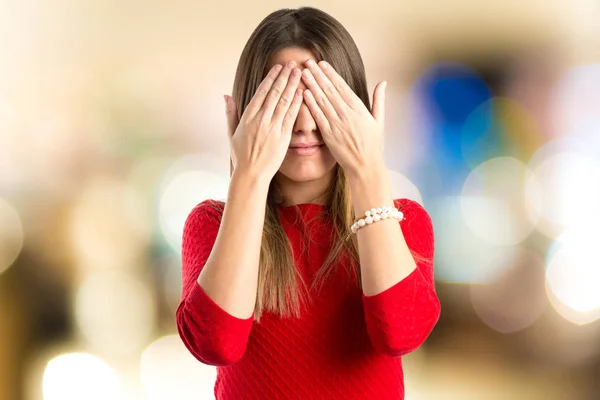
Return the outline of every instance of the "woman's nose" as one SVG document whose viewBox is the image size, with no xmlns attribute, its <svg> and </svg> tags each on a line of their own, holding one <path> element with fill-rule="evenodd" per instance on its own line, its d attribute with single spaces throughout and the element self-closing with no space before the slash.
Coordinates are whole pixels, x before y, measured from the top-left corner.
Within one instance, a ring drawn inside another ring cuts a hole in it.
<svg viewBox="0 0 600 400">
<path fill-rule="evenodd" d="M 296 120 L 294 126 L 294 133 L 300 133 L 309 134 L 317 130 L 317 125 L 311 114 L 309 109 L 307 105 L 303 102 L 301 106 Z"/>
</svg>

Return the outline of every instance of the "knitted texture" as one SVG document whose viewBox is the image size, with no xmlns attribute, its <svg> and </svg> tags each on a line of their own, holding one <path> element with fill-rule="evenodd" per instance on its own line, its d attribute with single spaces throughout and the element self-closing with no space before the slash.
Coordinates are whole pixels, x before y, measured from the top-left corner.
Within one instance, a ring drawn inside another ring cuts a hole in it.
<svg viewBox="0 0 600 400">
<path fill-rule="evenodd" d="M 263 313 L 259 323 L 234 317 L 221 308 L 204 292 L 196 280 L 213 247 L 219 228 L 220 214 L 209 206 L 213 200 L 204 201 L 194 208 L 186 220 L 183 235 L 182 260 L 182 298 L 176 313 L 178 332 L 189 351 L 202 363 L 218 366 L 214 392 L 217 400 L 340 399 L 404 399 L 404 388 L 401 356 L 415 350 L 424 342 L 439 318 L 440 304 L 435 291 L 433 274 L 434 233 L 430 218 L 424 208 L 410 199 L 395 200 L 395 206 L 404 213 L 405 219 L 399 223 L 409 248 L 432 262 L 417 261 L 418 268 L 397 284 L 376 295 L 365 297 L 356 281 L 340 263 L 318 293 L 311 295 L 311 301 L 303 310 L 301 318 L 283 319 L 270 313 Z M 313 204 L 301 204 L 297 207 L 281 207 L 277 213 L 292 244 L 296 266 L 308 284 L 323 263 L 331 247 L 332 224 L 321 213 L 326 207 Z M 310 238 L 304 251 L 304 232 L 308 232 Z"/>
</svg>

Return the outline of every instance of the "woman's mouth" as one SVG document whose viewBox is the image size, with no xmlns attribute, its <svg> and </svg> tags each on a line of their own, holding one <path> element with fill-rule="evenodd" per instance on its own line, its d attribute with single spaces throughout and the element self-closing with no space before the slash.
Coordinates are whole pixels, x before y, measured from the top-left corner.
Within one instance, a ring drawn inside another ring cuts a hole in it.
<svg viewBox="0 0 600 400">
<path fill-rule="evenodd" d="M 289 150 L 288 148 L 288 153 L 289 153 L 300 156 L 308 156 L 313 155 L 318 153 L 324 145 L 324 144 L 317 144 L 313 145 L 306 145 L 295 147 L 290 146 Z"/>
</svg>

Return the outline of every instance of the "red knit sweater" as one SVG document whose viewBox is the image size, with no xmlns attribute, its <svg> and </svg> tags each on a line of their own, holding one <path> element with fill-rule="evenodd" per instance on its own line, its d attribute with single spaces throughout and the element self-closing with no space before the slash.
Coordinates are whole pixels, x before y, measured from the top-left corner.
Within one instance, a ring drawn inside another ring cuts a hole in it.
<svg viewBox="0 0 600 400">
<path fill-rule="evenodd" d="M 176 314 L 178 333 L 189 350 L 200 362 L 217 366 L 217 378 L 214 391 L 217 400 L 334 399 L 404 399 L 404 388 L 401 356 L 418 348 L 428 336 L 439 318 L 440 306 L 434 287 L 432 263 L 418 262 L 418 268 L 402 281 L 377 295 L 364 296 L 356 281 L 340 266 L 304 310 L 301 318 L 284 319 L 265 312 L 259 322 L 234 317 L 214 303 L 197 283 L 197 278 L 211 251 L 219 228 L 220 214 L 211 208 L 208 199 L 195 207 L 186 220 L 183 236 L 182 261 L 183 288 L 181 301 Z M 321 216 L 304 226 L 314 240 L 309 241 L 307 251 L 303 251 L 302 227 L 298 222 L 296 212 L 303 213 L 306 222 L 326 209 L 324 205 L 300 204 L 298 211 L 292 206 L 279 208 L 279 216 L 292 245 L 297 267 L 307 283 L 322 264 L 330 250 L 332 228 L 326 217 Z M 396 207 L 404 212 L 405 218 L 400 224 L 409 248 L 433 261 L 433 229 L 429 216 L 419 204 L 411 200 L 395 200 Z"/>
</svg>

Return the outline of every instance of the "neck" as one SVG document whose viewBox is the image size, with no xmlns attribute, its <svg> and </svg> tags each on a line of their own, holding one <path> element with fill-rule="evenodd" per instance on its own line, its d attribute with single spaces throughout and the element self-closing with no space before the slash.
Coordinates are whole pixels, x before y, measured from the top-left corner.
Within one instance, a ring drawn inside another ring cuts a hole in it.
<svg viewBox="0 0 600 400">
<path fill-rule="evenodd" d="M 298 204 L 310 203 L 324 205 L 326 204 L 327 198 L 326 194 L 334 174 L 334 168 L 323 177 L 309 181 L 299 182 L 291 180 L 279 172 L 275 175 L 274 179 L 277 185 L 279 190 L 283 196 L 282 206 L 288 206 Z"/>
</svg>

